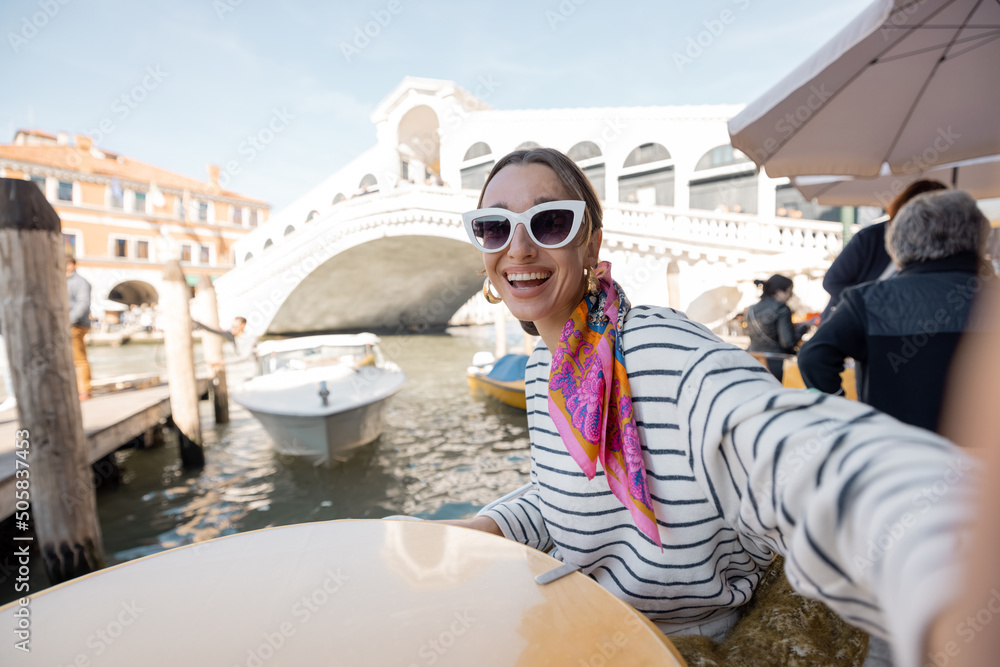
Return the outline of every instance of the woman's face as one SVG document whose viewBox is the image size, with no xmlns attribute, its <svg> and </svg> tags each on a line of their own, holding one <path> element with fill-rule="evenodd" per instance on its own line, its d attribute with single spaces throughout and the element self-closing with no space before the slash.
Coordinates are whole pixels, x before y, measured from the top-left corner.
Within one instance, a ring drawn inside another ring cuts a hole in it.
<svg viewBox="0 0 1000 667">
<path fill-rule="evenodd" d="M 545 249 L 534 244 L 523 225 L 517 225 L 509 246 L 500 252 L 484 253 L 484 265 L 494 289 L 517 319 L 533 322 L 548 345 L 553 345 L 552 336 L 557 340 L 562 328 L 583 297 L 586 282 L 583 270 L 597 264 L 602 235 L 599 229 L 585 247 L 575 241 L 558 249 Z M 550 167 L 540 164 L 508 165 L 494 176 L 484 191 L 482 208 L 497 207 L 520 213 L 543 202 L 575 199 Z M 580 237 L 585 233 L 581 224 Z M 531 280 L 527 277 L 536 274 Z"/>
</svg>

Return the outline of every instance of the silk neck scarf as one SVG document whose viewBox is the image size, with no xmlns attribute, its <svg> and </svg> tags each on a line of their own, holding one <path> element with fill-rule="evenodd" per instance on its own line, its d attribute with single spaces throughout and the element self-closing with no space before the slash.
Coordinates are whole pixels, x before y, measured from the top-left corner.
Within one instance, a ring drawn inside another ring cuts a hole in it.
<svg viewBox="0 0 1000 667">
<path fill-rule="evenodd" d="M 640 441 L 633 414 L 631 394 L 624 361 L 624 352 L 620 334 L 630 305 L 620 286 L 611 279 L 609 262 L 601 262 L 596 269 L 598 288 L 586 295 L 564 326 L 552 362 L 549 383 L 549 412 L 569 453 L 590 480 L 596 473 L 596 462 L 600 461 L 610 490 L 629 511 L 635 524 L 646 537 L 662 548 L 650 495 Z"/>
</svg>

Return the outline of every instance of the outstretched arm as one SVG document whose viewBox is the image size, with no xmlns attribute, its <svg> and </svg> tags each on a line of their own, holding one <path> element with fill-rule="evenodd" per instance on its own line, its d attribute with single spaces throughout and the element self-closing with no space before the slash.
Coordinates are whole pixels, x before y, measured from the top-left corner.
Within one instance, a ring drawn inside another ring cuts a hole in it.
<svg viewBox="0 0 1000 667">
<path fill-rule="evenodd" d="M 678 399 L 682 434 L 697 478 L 722 515 L 747 539 L 786 556 L 786 575 L 800 593 L 822 600 L 849 622 L 879 636 L 891 637 L 898 665 L 918 665 L 923 639 L 930 623 L 950 600 L 960 564 L 956 562 L 960 527 L 968 515 L 967 487 L 977 474 L 971 459 L 949 442 L 925 430 L 907 426 L 864 405 L 836 397 L 776 387 L 739 351 L 721 343 L 698 350 L 685 370 Z"/>
</svg>

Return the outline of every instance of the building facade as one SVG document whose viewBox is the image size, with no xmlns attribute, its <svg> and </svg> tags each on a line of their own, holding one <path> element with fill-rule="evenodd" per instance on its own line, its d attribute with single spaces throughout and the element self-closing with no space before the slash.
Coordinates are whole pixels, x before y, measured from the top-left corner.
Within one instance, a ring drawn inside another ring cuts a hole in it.
<svg viewBox="0 0 1000 667">
<path fill-rule="evenodd" d="M 128 305 L 157 304 L 165 262 L 180 259 L 189 283 L 195 285 L 202 276 L 217 278 L 235 265 L 234 243 L 269 218 L 269 204 L 222 189 L 218 182 L 219 167 L 208 165 L 208 181 L 200 181 L 95 147 L 87 136 L 53 135 L 35 130 L 18 130 L 12 144 L 0 145 L 0 177 L 33 181 L 43 191 L 61 219 L 65 249 L 77 258 L 77 271 L 92 284 L 94 302 L 109 300 Z"/>
</svg>

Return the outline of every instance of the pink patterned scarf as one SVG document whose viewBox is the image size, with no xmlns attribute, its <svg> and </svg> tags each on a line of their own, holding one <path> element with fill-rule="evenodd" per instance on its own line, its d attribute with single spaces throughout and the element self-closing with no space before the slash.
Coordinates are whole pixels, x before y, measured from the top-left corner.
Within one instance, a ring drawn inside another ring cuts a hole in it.
<svg viewBox="0 0 1000 667">
<path fill-rule="evenodd" d="M 598 289 L 587 294 L 563 328 L 558 346 L 553 354 L 549 384 L 549 412 L 568 451 L 590 480 L 596 473 L 596 463 L 599 459 L 610 489 L 619 501 L 627 508 L 639 530 L 658 546 L 662 546 L 650 495 L 640 441 L 633 414 L 631 394 L 624 361 L 623 344 L 619 335 L 630 305 L 620 286 L 610 278 L 610 263 L 602 262 L 597 266 Z"/>
</svg>

